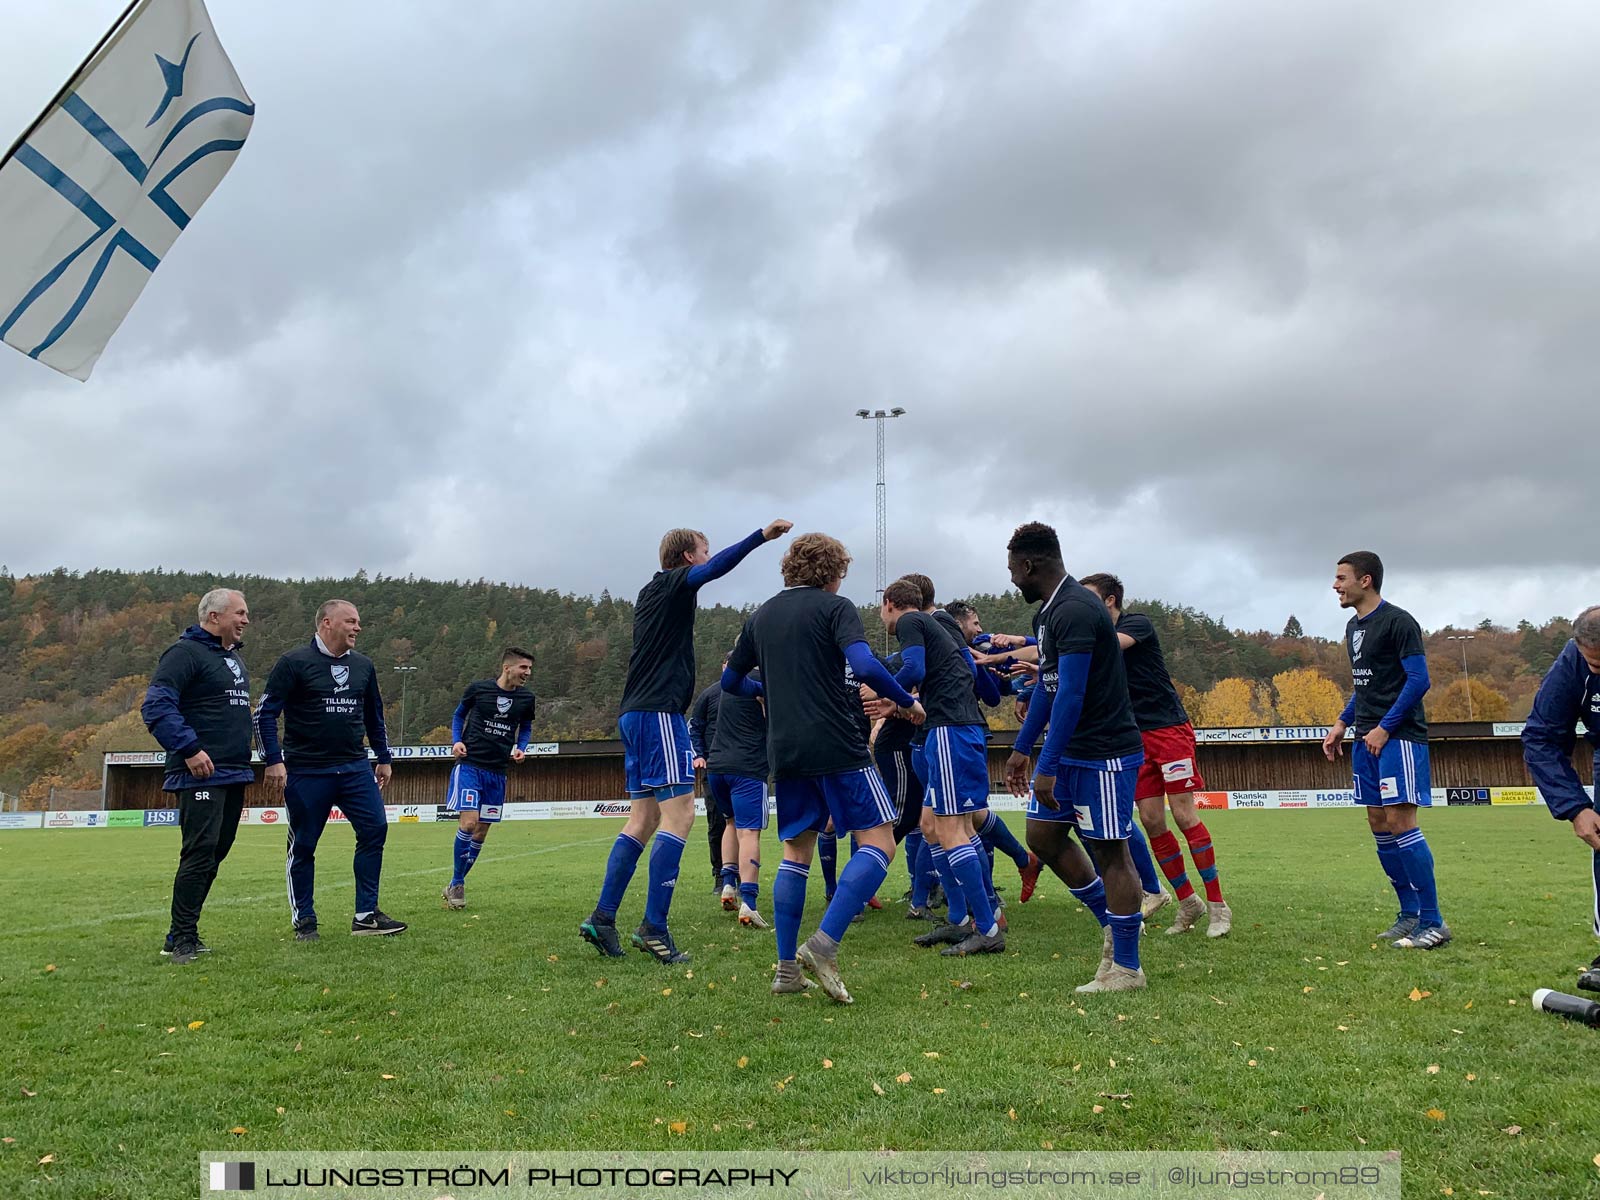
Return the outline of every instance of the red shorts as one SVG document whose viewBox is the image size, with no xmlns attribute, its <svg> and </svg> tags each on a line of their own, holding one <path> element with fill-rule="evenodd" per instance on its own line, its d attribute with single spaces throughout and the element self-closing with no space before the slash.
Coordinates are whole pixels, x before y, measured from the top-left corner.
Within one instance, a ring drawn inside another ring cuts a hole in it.
<svg viewBox="0 0 1600 1200">
<path fill-rule="evenodd" d="M 1204 790 L 1205 784 L 1197 766 L 1195 734 L 1192 724 L 1186 723 L 1143 732 L 1144 760 L 1137 777 L 1135 795 L 1136 801 L 1170 794 Z"/>
</svg>

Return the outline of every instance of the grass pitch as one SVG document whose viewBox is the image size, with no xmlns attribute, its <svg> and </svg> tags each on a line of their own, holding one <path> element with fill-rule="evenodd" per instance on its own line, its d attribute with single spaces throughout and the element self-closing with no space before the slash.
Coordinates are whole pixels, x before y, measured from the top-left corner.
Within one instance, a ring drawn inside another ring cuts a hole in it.
<svg viewBox="0 0 1600 1200">
<path fill-rule="evenodd" d="M 1459 809 L 1424 815 L 1454 945 L 1435 953 L 1399 952 L 1372 940 L 1394 908 L 1360 812 L 1207 813 L 1236 927 L 1228 939 L 1163 935 L 1174 909 L 1163 909 L 1145 943 L 1148 993 L 1076 998 L 1099 958 L 1099 929 L 1048 874 L 1028 906 L 1011 905 L 1008 954 L 960 961 L 908 945 L 918 926 L 893 902 L 852 929 L 840 959 L 857 1003 L 844 1009 L 821 997 L 771 996 L 772 934 L 740 932 L 712 897 L 702 838 L 691 838 L 672 926 L 693 964 L 665 969 L 638 953 L 603 961 L 575 932 L 591 905 L 616 821 L 525 822 L 498 827 L 468 881 L 468 911 L 442 909 L 453 826 L 391 827 L 381 902 L 412 929 L 397 938 L 349 938 L 351 834 L 332 826 L 319 852 L 320 944 L 295 944 L 288 928 L 281 829 L 245 828 L 216 885 L 201 928 L 215 952 L 182 969 L 158 957 L 179 837 L 172 829 L 0 833 L 0 868 L 9 909 L 0 966 L 9 1080 L 0 1109 L 0 1196 L 155 1197 L 195 1195 L 200 1151 L 338 1149 L 1143 1149 L 1402 1150 L 1406 1196 L 1582 1197 L 1600 1193 L 1600 1126 L 1593 1085 L 1600 1033 L 1529 1010 L 1534 986 L 1565 988 L 1590 955 L 1586 852 L 1541 810 Z M 768 915 L 778 844 L 768 841 L 761 910 Z M 644 862 L 618 923 L 639 920 Z M 820 872 L 814 871 L 804 935 L 822 912 Z M 907 877 L 897 859 L 884 893 L 899 896 Z M 1013 899 L 1018 880 L 1002 858 L 997 879 Z"/>
</svg>

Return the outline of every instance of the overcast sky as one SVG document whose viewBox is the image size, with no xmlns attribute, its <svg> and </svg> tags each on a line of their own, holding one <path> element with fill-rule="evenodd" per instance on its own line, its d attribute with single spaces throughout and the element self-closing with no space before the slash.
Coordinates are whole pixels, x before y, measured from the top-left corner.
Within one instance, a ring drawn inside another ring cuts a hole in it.
<svg viewBox="0 0 1600 1200">
<path fill-rule="evenodd" d="M 1073 572 L 1118 571 L 1132 594 L 1196 606 L 1239 627 L 1280 629 L 1292 611 L 1313 634 L 1342 627 L 1330 580 L 1339 554 L 1370 547 L 1388 563 L 1387 595 L 1427 625 L 1569 615 L 1600 598 L 1596 401 L 1600 331 L 1600 164 L 1594 125 L 1600 8 L 1592 3 L 1104 2 L 412 3 L 212 0 L 216 28 L 259 110 L 236 166 L 173 250 L 85 386 L 0 347 L 0 559 L 14 571 L 158 566 L 296 575 L 383 571 L 633 594 L 649 574 L 665 527 L 697 525 L 721 545 L 778 515 L 841 537 L 858 557 L 845 593 L 869 602 L 873 576 L 873 437 L 856 408 L 906 407 L 889 429 L 889 576 L 922 569 L 946 596 L 1006 588 L 1004 541 L 1023 519 L 1055 523 Z M 12 5 L 0 51 L 0 148 L 21 132 L 123 6 L 120 0 Z M 776 591 L 778 551 L 770 547 L 703 597 L 749 603 Z"/>
</svg>

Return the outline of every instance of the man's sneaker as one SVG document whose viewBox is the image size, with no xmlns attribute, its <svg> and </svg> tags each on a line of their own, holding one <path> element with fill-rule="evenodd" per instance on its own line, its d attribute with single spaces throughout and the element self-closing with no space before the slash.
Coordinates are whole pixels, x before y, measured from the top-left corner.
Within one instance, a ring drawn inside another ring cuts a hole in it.
<svg viewBox="0 0 1600 1200">
<path fill-rule="evenodd" d="M 183 965 L 194 962 L 200 955 L 200 947 L 197 939 L 186 939 L 176 942 L 171 952 L 170 959 L 173 965 Z"/>
<path fill-rule="evenodd" d="M 975 932 L 973 925 L 970 920 L 961 924 L 941 923 L 932 930 L 914 938 L 913 943 L 918 946 L 929 947 L 940 945 L 953 945 L 962 941 Z"/>
<path fill-rule="evenodd" d="M 174 940 L 169 933 L 165 938 L 163 947 L 160 952 L 161 956 L 166 957 L 171 956 L 174 952 Z M 210 953 L 212 949 L 196 936 L 194 943 L 197 953 L 201 954 Z"/>
<path fill-rule="evenodd" d="M 1147 986 L 1146 977 L 1142 969 L 1132 969 L 1113 963 L 1105 972 L 1086 984 L 1079 986 L 1074 990 L 1078 993 L 1088 993 L 1111 992 L 1142 989 Z"/>
<path fill-rule="evenodd" d="M 815 982 L 804 975 L 796 961 L 786 961 L 778 964 L 771 987 L 772 994 L 786 994 L 801 993 L 816 986 Z"/>
<path fill-rule="evenodd" d="M 1600 955 L 1591 962 L 1590 967 L 1581 973 L 1577 981 L 1577 987 L 1580 989 L 1600 992 Z"/>
<path fill-rule="evenodd" d="M 819 933 L 815 934 L 798 948 L 797 956 L 799 965 L 809 969 L 825 992 L 837 1002 L 846 1005 L 853 1004 L 853 999 L 843 983 L 838 971 L 837 954 L 837 943 L 833 944 L 831 952 L 825 945 L 816 945 L 819 939 L 827 936 Z"/>
<path fill-rule="evenodd" d="M 1180 901 L 1177 914 L 1173 923 L 1165 932 L 1170 935 L 1187 933 L 1207 914 L 1207 905 L 1197 894 L 1192 893 Z"/>
<path fill-rule="evenodd" d="M 1377 935 L 1378 940 L 1394 941 L 1409 936 L 1417 930 L 1419 919 L 1416 915 L 1400 913 L 1390 928 Z"/>
<path fill-rule="evenodd" d="M 1027 903 L 1034 893 L 1042 870 L 1042 861 L 1030 850 L 1027 865 L 1018 869 L 1021 877 L 1021 886 L 1019 894 L 1019 902 Z"/>
<path fill-rule="evenodd" d="M 446 907 L 453 910 L 465 909 L 464 884 L 449 884 L 443 889 L 442 896 Z"/>
<path fill-rule="evenodd" d="M 724 884 L 720 892 L 721 906 L 724 911 L 731 912 L 737 911 L 739 907 L 739 891 L 732 885 Z"/>
<path fill-rule="evenodd" d="M 931 886 L 927 907 L 935 909 L 947 909 L 948 903 L 942 884 L 936 882 Z"/>
<path fill-rule="evenodd" d="M 395 920 L 380 910 L 374 910 L 364 919 L 352 919 L 351 935 L 366 936 L 383 936 L 403 933 L 407 928 L 406 923 Z"/>
<path fill-rule="evenodd" d="M 1142 893 L 1141 902 L 1141 914 L 1147 922 L 1153 914 L 1168 904 L 1173 897 L 1164 887 L 1155 892 Z"/>
<path fill-rule="evenodd" d="M 690 954 L 678 950 L 669 932 L 655 929 L 642 923 L 634 932 L 631 939 L 634 946 L 664 964 L 676 964 L 690 961 Z"/>
<path fill-rule="evenodd" d="M 1209 913 L 1209 921 L 1207 932 L 1208 938 L 1218 938 L 1226 935 L 1231 931 L 1232 913 L 1225 901 L 1207 902 Z"/>
<path fill-rule="evenodd" d="M 1392 942 L 1393 948 L 1431 950 L 1444 946 L 1452 940 L 1452 935 L 1447 925 L 1441 924 L 1436 926 L 1420 926 L 1410 934 Z"/>
<path fill-rule="evenodd" d="M 913 906 L 909 906 L 905 915 L 905 919 L 922 921 L 936 919 L 927 906 Z"/>
<path fill-rule="evenodd" d="M 315 942 L 320 940 L 318 925 L 315 920 L 301 924 L 297 924 L 294 929 L 294 937 L 296 941 L 305 942 Z"/>
<path fill-rule="evenodd" d="M 1003 929 L 991 936 L 975 931 L 958 943 L 944 948 L 941 952 L 942 956 L 962 957 L 972 954 L 987 954 L 1004 952 L 1006 946 L 1005 933 Z"/>
<path fill-rule="evenodd" d="M 603 957 L 622 958 L 624 954 L 614 922 L 602 921 L 593 916 L 579 925 L 579 931 L 584 940 L 594 946 Z"/>
<path fill-rule="evenodd" d="M 867 907 L 876 910 L 880 910 L 884 907 L 882 901 L 874 894 L 867 902 Z"/>
<path fill-rule="evenodd" d="M 761 916 L 757 910 L 746 904 L 741 904 L 738 916 L 738 922 L 741 927 L 760 929 L 766 929 L 770 927 Z"/>
</svg>

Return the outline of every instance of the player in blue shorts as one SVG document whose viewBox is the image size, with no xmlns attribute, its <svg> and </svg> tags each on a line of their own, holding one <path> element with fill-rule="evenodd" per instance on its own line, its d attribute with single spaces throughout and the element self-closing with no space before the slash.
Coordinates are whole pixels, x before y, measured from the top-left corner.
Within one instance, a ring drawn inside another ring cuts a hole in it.
<svg viewBox="0 0 1600 1200">
<path fill-rule="evenodd" d="M 800 969 L 803 963 L 838 1003 L 853 1002 L 838 971 L 838 946 L 849 926 L 883 882 L 895 852 L 893 802 L 873 762 L 860 724 L 860 695 L 846 683 L 845 664 L 862 683 L 901 707 L 902 715 L 920 723 L 926 713 L 873 656 L 857 608 L 837 593 L 851 559 L 843 544 L 825 534 L 811 533 L 796 537 L 781 562 L 785 590 L 768 600 L 746 621 L 722 677 L 725 692 L 753 696 L 752 670 L 760 668 L 768 721 L 768 756 L 775 780 L 779 835 L 785 850 L 772 889 L 778 961 L 773 993 L 803 992 L 809 983 Z M 838 878 L 838 886 L 815 935 L 798 945 L 808 875 L 817 837 L 831 820 L 838 834 L 855 834 L 859 846 Z"/>
<path fill-rule="evenodd" d="M 767 722 L 764 703 L 758 692 L 756 696 L 722 693 L 707 761 L 707 807 L 715 807 L 726 819 L 722 848 L 723 870 L 737 870 L 738 922 L 743 928 L 769 928 L 758 910 L 761 835 L 768 823 L 767 792 Z M 760 690 L 759 672 L 752 672 L 748 681 Z"/>
<path fill-rule="evenodd" d="M 465 908 L 464 878 L 476 862 L 491 825 L 502 820 L 508 762 L 523 762 L 536 709 L 536 696 L 525 686 L 533 665 L 533 654 L 514 646 L 503 651 L 498 678 L 469 683 L 452 718 L 452 753 L 458 762 L 451 773 L 445 810 L 459 814 L 459 824 L 453 843 L 453 875 L 442 893 L 446 907 L 453 909 Z"/>
<path fill-rule="evenodd" d="M 979 706 L 979 696 L 991 705 L 999 703 L 999 688 L 987 672 L 975 667 L 958 631 L 953 637 L 934 616 L 921 610 L 921 594 L 914 583 L 900 579 L 885 589 L 881 609 L 883 624 L 900 642 L 903 667 L 895 679 L 904 688 L 918 687 L 926 715 L 924 740 L 915 750 L 917 776 L 925 781 L 924 808 L 930 815 L 934 841 L 931 853 L 937 871 L 946 882 L 949 910 L 947 922 L 913 940 L 920 946 L 944 945 L 946 955 L 1002 952 L 1007 944 L 991 899 L 991 886 L 985 875 L 985 852 L 971 819 L 988 808 L 987 731 Z"/>
<path fill-rule="evenodd" d="M 645 845 L 654 836 L 644 917 L 632 936 L 633 945 L 663 963 L 687 962 L 689 956 L 676 948 L 666 924 L 686 838 L 694 820 L 694 755 L 684 715 L 694 697 L 695 665 L 693 638 L 698 590 L 729 572 L 755 548 L 788 532 L 793 523 L 778 519 L 712 557 L 704 533 L 677 528 L 664 535 L 659 548 L 660 569 L 639 593 L 635 608 L 632 649 L 624 686 L 619 724 L 624 745 L 626 785 L 633 811 L 610 851 L 596 907 L 580 927 L 580 935 L 606 957 L 623 955 L 614 921 Z"/>
<path fill-rule="evenodd" d="M 1449 943 L 1452 935 L 1440 912 L 1431 851 L 1418 824 L 1418 808 L 1432 805 L 1427 725 L 1422 700 L 1430 685 L 1420 626 L 1410 614 L 1386 602 L 1380 595 L 1385 570 L 1378 554 L 1360 550 L 1339 560 L 1333 585 L 1341 607 L 1354 610 L 1344 636 L 1353 672 L 1353 696 L 1324 740 L 1323 749 L 1330 762 L 1343 753 L 1343 735 L 1353 722 L 1357 739 L 1352 750 L 1355 802 L 1365 807 L 1380 862 L 1397 894 L 1399 909 L 1395 923 L 1378 936 L 1400 949 L 1434 949 Z"/>
<path fill-rule="evenodd" d="M 1101 600 L 1066 572 L 1057 535 L 1051 527 L 1036 522 L 1019 526 L 1008 543 L 1008 565 L 1012 581 L 1029 603 L 1041 603 L 1033 622 L 1039 650 L 1040 682 L 1005 769 L 1012 794 L 1029 796 L 1030 755 L 1041 732 L 1049 728 L 1032 781 L 1027 824 L 1028 845 L 1068 886 L 1105 929 L 1100 966 L 1093 980 L 1076 989 L 1080 992 L 1122 991 L 1147 986 L 1139 955 L 1141 886 L 1126 843 L 1133 830 L 1135 780 L 1143 759 L 1142 743 L 1129 698 L 1122 652 L 1109 614 Z M 1074 827 L 1093 853 L 1093 859 L 1069 838 Z"/>
</svg>

